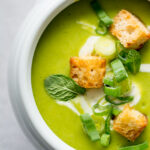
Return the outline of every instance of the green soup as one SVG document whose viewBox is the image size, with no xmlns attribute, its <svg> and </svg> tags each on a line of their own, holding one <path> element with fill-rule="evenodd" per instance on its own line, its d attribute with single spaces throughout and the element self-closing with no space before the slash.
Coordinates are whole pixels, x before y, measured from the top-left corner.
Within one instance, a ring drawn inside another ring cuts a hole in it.
<svg viewBox="0 0 150 150">
<path fill-rule="evenodd" d="M 52 74 L 60 74 L 69 75 L 69 60 L 71 56 L 78 56 L 78 53 L 81 47 L 85 42 L 88 37 L 93 34 L 81 28 L 81 25 L 76 23 L 78 21 L 83 21 L 87 22 L 91 24 L 97 25 L 98 20 L 95 14 L 91 8 L 88 0 L 81 0 L 66 9 L 62 12 L 52 21 L 43 34 L 38 44 L 34 55 L 32 69 L 32 82 L 33 92 L 37 106 L 43 118 L 51 130 L 60 138 L 66 143 L 78 150 L 104 150 L 102 149 L 111 150 L 117 150 L 119 147 L 133 144 L 137 144 L 142 142 L 146 140 L 150 143 L 150 126 L 148 125 L 144 131 L 138 139 L 133 143 L 130 142 L 122 136 L 112 130 L 112 135 L 110 147 L 106 148 L 102 147 L 99 142 L 91 142 L 87 135 L 84 133 L 81 122 L 79 116 L 70 109 L 68 107 L 57 104 L 55 100 L 50 97 L 45 91 L 44 86 L 44 79 Z M 112 18 L 117 14 L 120 9 L 126 9 L 134 13 L 142 19 L 146 25 L 150 25 L 150 4 L 145 0 L 99 0 L 102 6 Z M 150 99 L 149 101 L 150 95 L 149 89 L 150 85 L 150 73 L 139 73 L 132 79 L 140 85 L 141 95 L 141 101 L 134 107 L 148 116 L 148 119 L 150 119 Z M 150 63 L 150 41 L 145 44 L 141 51 L 142 55 L 142 63 Z"/>
</svg>

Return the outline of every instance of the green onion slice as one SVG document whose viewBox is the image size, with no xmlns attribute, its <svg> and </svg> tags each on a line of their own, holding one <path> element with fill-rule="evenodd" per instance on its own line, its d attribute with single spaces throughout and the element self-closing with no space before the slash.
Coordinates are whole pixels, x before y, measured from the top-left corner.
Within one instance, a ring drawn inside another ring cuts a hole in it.
<svg viewBox="0 0 150 150">
<path fill-rule="evenodd" d="M 130 50 L 128 54 L 128 55 L 127 59 L 128 57 L 127 61 L 128 59 L 127 64 L 128 69 L 131 73 L 135 74 L 139 72 L 141 63 L 141 56 L 139 52 L 135 50 Z"/>
<path fill-rule="evenodd" d="M 140 53 L 136 50 L 130 49 L 132 50 L 125 50 L 121 51 L 118 55 L 118 57 L 122 62 L 128 69 L 131 73 L 135 74 L 139 72 L 140 67 L 141 63 L 141 57 Z"/>
<path fill-rule="evenodd" d="M 108 27 L 114 22 L 112 20 L 101 7 L 97 0 L 93 0 L 91 3 L 91 5 L 96 14 L 101 21 Z"/>
<path fill-rule="evenodd" d="M 125 97 L 118 97 L 119 100 L 124 101 L 128 101 L 126 100 L 132 101 L 134 97 L 132 96 L 127 96 Z"/>
<path fill-rule="evenodd" d="M 103 82 L 104 82 L 105 85 L 113 87 L 115 83 L 113 77 L 105 77 Z"/>
<path fill-rule="evenodd" d="M 112 115 L 112 109 L 113 107 L 111 105 L 111 109 L 110 107 L 108 115 L 105 121 L 105 132 L 106 134 L 110 134 L 110 122 Z"/>
<path fill-rule="evenodd" d="M 114 105 L 121 105 L 132 101 L 133 100 L 133 96 L 119 97 L 116 98 L 106 95 L 105 98 L 106 101 Z"/>
<path fill-rule="evenodd" d="M 128 78 L 124 80 L 118 83 L 119 82 L 115 82 L 115 86 L 120 86 L 121 88 L 121 95 L 125 95 L 131 90 L 132 86 L 132 80 L 131 82 L 130 78 Z"/>
<path fill-rule="evenodd" d="M 118 108 L 117 107 L 113 107 L 112 112 L 112 113 L 114 116 L 118 116 L 122 111 Z"/>
<path fill-rule="evenodd" d="M 100 135 L 101 134 L 104 132 L 105 128 L 105 118 L 104 120 L 103 116 L 93 114 L 92 116 L 91 116 L 95 124 L 96 128 Z"/>
<path fill-rule="evenodd" d="M 98 104 L 96 104 L 91 108 L 93 109 L 93 113 L 96 115 L 103 116 L 108 114 L 109 110 L 111 107 L 111 105 L 107 105 L 103 106 Z"/>
<path fill-rule="evenodd" d="M 110 142 L 110 134 L 108 134 L 104 133 L 104 135 L 103 133 L 100 139 L 100 141 L 101 145 L 106 147 L 109 146 Z"/>
<path fill-rule="evenodd" d="M 123 50 L 118 54 L 118 58 L 122 61 L 122 63 L 126 65 L 127 64 L 127 60 L 128 50 L 126 49 L 124 50 Z"/>
<path fill-rule="evenodd" d="M 125 49 L 122 44 L 121 44 L 119 40 L 117 40 L 116 43 L 116 47 L 117 53 L 119 53 L 123 50 Z"/>
<path fill-rule="evenodd" d="M 82 122 L 83 126 L 85 130 L 85 131 L 89 137 L 90 137 L 91 141 L 95 141 L 100 140 L 99 132 L 97 130 L 93 120 L 89 114 L 84 114 L 80 115 L 80 118 Z"/>
<path fill-rule="evenodd" d="M 117 86 L 119 87 L 114 87 L 104 86 L 104 93 L 107 95 L 115 97 L 119 97 L 121 94 L 121 87 Z"/>
<path fill-rule="evenodd" d="M 115 60 L 111 62 L 111 66 L 113 70 L 115 78 L 117 82 L 120 82 L 126 79 L 127 77 L 128 79 L 128 75 L 122 63 L 119 59 L 115 59 Z"/>
<path fill-rule="evenodd" d="M 108 31 L 106 26 L 105 25 L 102 21 L 100 21 L 98 26 L 95 30 L 96 33 L 100 35 L 106 35 L 107 31 Z"/>
<path fill-rule="evenodd" d="M 148 147 L 148 142 L 146 141 L 141 144 L 136 145 L 132 146 L 123 147 L 118 150 L 146 150 Z"/>
</svg>

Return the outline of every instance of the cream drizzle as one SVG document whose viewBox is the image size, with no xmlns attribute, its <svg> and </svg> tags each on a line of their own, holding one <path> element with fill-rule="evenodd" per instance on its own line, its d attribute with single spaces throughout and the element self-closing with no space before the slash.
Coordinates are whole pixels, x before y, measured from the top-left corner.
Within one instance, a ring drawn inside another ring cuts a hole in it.
<svg viewBox="0 0 150 150">
<path fill-rule="evenodd" d="M 150 64 L 141 64 L 140 68 L 140 72 L 150 72 Z"/>
<path fill-rule="evenodd" d="M 79 52 L 79 57 L 90 56 L 92 53 L 94 49 L 94 45 L 97 41 L 99 38 L 98 36 L 90 36 L 87 40 L 83 46 L 83 48 L 82 46 Z"/>
<path fill-rule="evenodd" d="M 80 105 L 85 113 L 93 114 L 92 110 L 92 106 L 98 102 L 98 100 L 104 96 L 103 88 L 99 89 L 87 89 L 86 93 L 83 97 L 82 95 L 78 96 L 74 99 L 73 98 L 74 103 L 76 100 Z M 92 53 L 94 49 L 94 45 L 97 41 L 99 38 L 99 36 L 90 36 L 86 41 L 85 43 L 81 48 L 79 52 L 79 57 L 90 56 Z M 134 96 L 134 100 L 128 104 L 131 106 L 133 106 L 135 105 L 139 102 L 141 97 L 140 90 L 139 86 L 135 83 L 132 84 L 132 89 L 129 95 Z M 77 109 L 73 104 L 72 101 L 65 102 L 61 101 L 57 101 L 58 104 L 63 105 L 64 105 L 69 108 L 73 111 L 78 115 L 80 115 L 79 111 Z M 140 72 L 150 72 L 150 64 L 142 64 L 141 63 Z M 82 22 L 77 22 L 80 24 L 88 25 L 89 27 L 94 28 L 94 26 L 87 24 L 86 24 Z M 101 104 L 103 104 L 105 101 L 105 99 L 102 99 L 100 103 Z M 124 105 L 122 105 L 121 104 L 120 109 L 123 109 Z"/>
</svg>

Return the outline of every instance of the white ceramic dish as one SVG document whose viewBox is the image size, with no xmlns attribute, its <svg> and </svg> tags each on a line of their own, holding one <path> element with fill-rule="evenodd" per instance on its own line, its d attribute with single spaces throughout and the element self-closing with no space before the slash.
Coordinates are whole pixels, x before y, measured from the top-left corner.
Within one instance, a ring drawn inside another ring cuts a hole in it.
<svg viewBox="0 0 150 150">
<path fill-rule="evenodd" d="M 17 117 L 19 121 L 21 126 L 30 140 L 36 145 L 38 150 L 47 149 L 68 150 L 72 150 L 72 148 L 60 139 L 51 131 L 42 118 L 36 106 L 32 91 L 31 82 L 31 72 L 32 60 L 36 46 L 40 37 L 44 30 L 56 15 L 76 0 L 44 0 L 33 8 L 33 9 L 25 21 L 16 39 L 12 52 L 9 64 L 8 78 L 10 98 Z"/>
</svg>

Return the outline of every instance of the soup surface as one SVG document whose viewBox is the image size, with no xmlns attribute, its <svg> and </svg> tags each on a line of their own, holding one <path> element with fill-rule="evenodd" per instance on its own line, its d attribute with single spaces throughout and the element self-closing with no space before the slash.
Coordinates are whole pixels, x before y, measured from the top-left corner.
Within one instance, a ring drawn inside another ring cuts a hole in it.
<svg viewBox="0 0 150 150">
<path fill-rule="evenodd" d="M 81 24 L 77 22 L 84 22 L 97 26 L 98 20 L 90 5 L 88 0 L 81 0 L 66 9 L 57 16 L 49 25 L 43 34 L 37 46 L 34 56 L 32 68 L 32 82 L 33 92 L 37 106 L 43 118 L 49 127 L 54 133 L 66 143 L 78 150 L 104 150 L 102 149 L 111 150 L 116 150 L 122 146 L 137 144 L 142 142 L 146 140 L 150 143 L 150 126 L 149 124 L 141 135 L 134 143 L 130 142 L 122 136 L 112 130 L 111 145 L 107 148 L 102 147 L 99 142 L 91 142 L 87 135 L 84 133 L 80 119 L 78 115 L 66 106 L 60 105 L 53 99 L 47 94 L 44 88 L 44 79 L 52 74 L 63 74 L 69 76 L 70 67 L 69 64 L 69 60 L 71 56 L 78 56 L 79 51 L 86 41 L 88 37 L 95 34 L 87 30 L 83 29 Z M 150 25 L 150 4 L 145 0 L 100 0 L 100 3 L 112 19 L 121 9 L 126 9 L 140 17 L 146 25 Z M 139 85 L 141 94 L 141 98 L 139 102 L 135 107 L 139 111 L 147 115 L 150 121 L 150 91 L 149 93 L 150 85 L 150 73 L 144 73 L 140 72 L 133 77 L 130 77 Z M 142 58 L 142 63 L 150 64 L 150 41 L 148 41 L 141 50 Z"/>
</svg>

